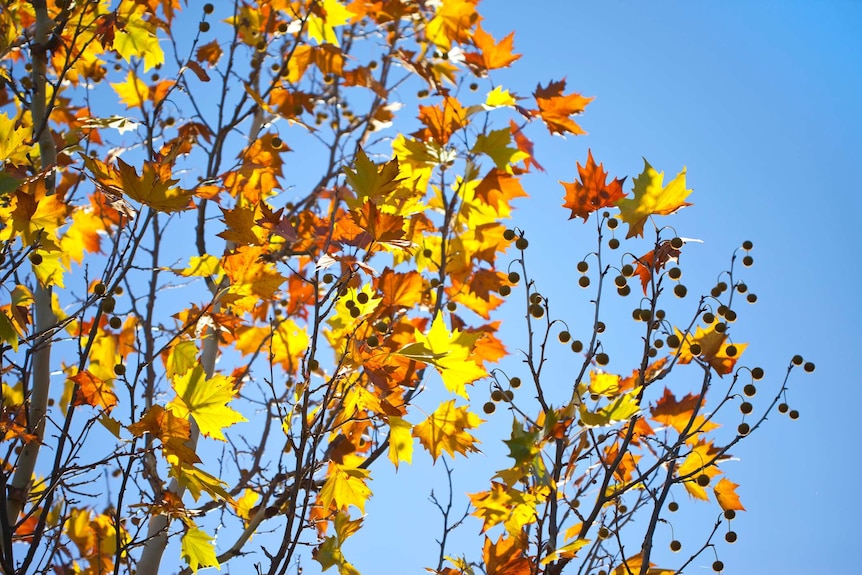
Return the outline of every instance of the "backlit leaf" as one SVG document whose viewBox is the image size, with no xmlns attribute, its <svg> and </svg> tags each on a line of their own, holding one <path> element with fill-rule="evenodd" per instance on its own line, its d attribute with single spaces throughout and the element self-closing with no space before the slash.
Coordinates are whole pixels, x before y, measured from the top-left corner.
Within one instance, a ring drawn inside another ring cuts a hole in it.
<svg viewBox="0 0 862 575">
<path fill-rule="evenodd" d="M 585 167 L 577 162 L 577 168 L 580 180 L 576 180 L 572 183 L 560 182 L 565 187 L 565 200 L 563 207 L 571 209 L 570 219 L 581 217 L 586 221 L 589 215 L 599 209 L 613 206 L 625 196 L 622 187 L 625 177 L 621 180 L 616 178 L 610 183 L 606 182 L 608 175 L 600 162 L 597 166 L 589 149 Z"/>
<path fill-rule="evenodd" d="M 667 186 L 663 186 L 664 172 L 658 172 L 644 159 L 645 168 L 643 172 L 634 179 L 633 197 L 620 199 L 617 204 L 620 210 L 620 218 L 630 226 L 626 237 L 643 236 L 643 227 L 649 217 L 653 215 L 668 215 L 690 204 L 684 201 L 693 190 L 686 188 L 685 176 L 686 172 L 685 167 Z"/>
<path fill-rule="evenodd" d="M 476 445 L 479 441 L 467 431 L 477 427 L 483 422 L 477 415 L 469 411 L 467 406 L 455 407 L 455 399 L 443 403 L 425 420 L 414 427 L 413 436 L 419 438 L 420 442 L 432 456 L 435 461 L 444 451 L 453 456 L 457 453 L 464 455 L 479 451 Z"/>
<path fill-rule="evenodd" d="M 203 531 L 193 526 L 184 533 L 181 539 L 181 553 L 192 572 L 197 573 L 198 569 L 202 567 L 217 567 L 220 571 L 220 566 L 215 551 L 215 546 L 213 542 L 213 538 Z"/>
</svg>

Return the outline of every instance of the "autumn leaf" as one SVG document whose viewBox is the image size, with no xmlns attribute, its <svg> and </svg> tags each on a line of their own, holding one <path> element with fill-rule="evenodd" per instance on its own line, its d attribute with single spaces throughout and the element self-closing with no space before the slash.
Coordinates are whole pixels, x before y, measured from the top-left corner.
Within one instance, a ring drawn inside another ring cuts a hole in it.
<svg viewBox="0 0 862 575">
<path fill-rule="evenodd" d="M 595 411 L 590 411 L 583 402 L 579 408 L 581 420 L 583 424 L 589 427 L 598 427 L 608 425 L 614 422 L 626 420 L 637 414 L 640 410 L 639 403 L 637 397 L 640 391 L 639 387 L 631 391 L 614 399 L 607 405 Z"/>
<path fill-rule="evenodd" d="M 675 395 L 666 387 L 663 395 L 650 410 L 651 418 L 658 423 L 674 428 L 678 433 L 682 433 L 689 425 L 696 410 L 700 408 L 698 397 L 690 393 L 677 402 Z M 709 431 L 716 428 L 717 424 L 711 421 L 707 422 L 702 414 L 698 414 L 691 425 L 690 430 L 694 432 Z"/>
<path fill-rule="evenodd" d="M 655 272 L 664 268 L 668 262 L 676 261 L 681 253 L 679 249 L 674 248 L 671 241 L 665 240 L 660 245 L 658 250 L 653 250 L 635 259 L 636 268 L 635 272 L 640 278 L 642 284 L 643 292 L 646 296 L 648 286 Z"/>
<path fill-rule="evenodd" d="M 735 491 L 739 485 L 732 482 L 726 478 L 722 478 L 713 489 L 716 498 L 721 508 L 725 511 L 731 510 L 740 511 L 746 511 Z"/>
<path fill-rule="evenodd" d="M 220 566 L 215 551 L 215 546 L 213 542 L 213 538 L 203 531 L 196 527 L 192 527 L 185 532 L 181 539 L 181 553 L 192 572 L 197 573 L 198 569 L 202 567 L 217 567 L 220 571 Z"/>
<path fill-rule="evenodd" d="M 572 120 L 571 116 L 581 114 L 585 108 L 594 98 L 582 96 L 576 93 L 564 94 L 566 79 L 551 82 L 544 88 L 539 84 L 533 94 L 538 106 L 538 114 L 545 123 L 550 133 L 564 135 L 568 133 L 576 135 L 581 135 L 586 133 L 579 125 Z"/>
<path fill-rule="evenodd" d="M 320 502 L 326 509 L 333 506 L 337 509 L 344 509 L 351 505 L 357 507 L 361 512 L 365 513 L 365 503 L 371 497 L 372 493 L 366 482 L 371 478 L 368 470 L 338 463 L 330 462 L 326 480 L 320 492 L 319 497 Z"/>
<path fill-rule="evenodd" d="M 495 544 L 486 536 L 483 547 L 483 559 L 487 575 L 529 575 L 532 571 L 531 561 L 525 556 L 522 542 L 519 537 L 505 537 L 501 535 Z"/>
<path fill-rule="evenodd" d="M 455 407 L 455 399 L 443 403 L 425 420 L 414 427 L 413 434 L 432 456 L 435 461 L 444 451 L 454 457 L 457 452 L 463 455 L 473 452 L 480 452 L 476 445 L 479 441 L 467 431 L 476 428 L 483 422 L 476 414 L 469 411 L 468 406 Z"/>
<path fill-rule="evenodd" d="M 699 484 L 698 479 L 702 474 L 710 478 L 722 473 L 715 464 L 718 451 L 711 442 L 699 441 L 693 447 L 677 470 L 678 477 L 686 478 L 682 483 L 691 496 L 703 500 L 708 500 L 708 495 L 704 486 Z"/>
<path fill-rule="evenodd" d="M 412 463 L 412 457 L 413 447 L 412 424 L 400 417 L 394 416 L 390 416 L 388 421 L 389 425 L 389 458 L 397 469 L 400 462 Z"/>
<path fill-rule="evenodd" d="M 466 390 L 466 385 L 487 375 L 487 371 L 471 360 L 471 346 L 464 345 L 461 332 L 457 330 L 450 332 L 446 327 L 441 313 L 437 314 L 427 335 L 417 330 L 416 335 L 417 344 L 427 352 L 427 359 L 419 359 L 435 366 L 448 390 L 466 399 L 469 397 Z"/>
<path fill-rule="evenodd" d="M 693 190 L 686 188 L 685 176 L 686 172 L 685 167 L 667 186 L 663 186 L 664 172 L 658 172 L 644 159 L 645 168 L 641 174 L 634 179 L 633 198 L 621 198 L 616 204 L 620 210 L 619 218 L 629 224 L 629 229 L 626 237 L 643 236 L 643 228 L 646 221 L 651 215 L 669 215 L 686 206 L 691 204 L 684 201 Z"/>
<path fill-rule="evenodd" d="M 201 461 L 195 452 L 187 443 L 190 436 L 190 424 L 188 419 L 179 417 L 159 405 L 152 405 L 139 421 L 127 426 L 128 431 L 136 437 L 141 437 L 146 433 L 161 441 L 164 453 L 168 457 L 176 457 L 178 461 L 188 465 L 193 465 Z"/>
<path fill-rule="evenodd" d="M 633 573 L 640 573 L 643 565 L 643 560 L 642 551 L 635 555 L 631 556 L 626 559 L 613 569 L 610 575 L 630 575 Z M 645 575 L 675 575 L 678 571 L 658 568 L 653 567 L 654 563 L 650 563 L 649 568 L 645 571 Z"/>
<path fill-rule="evenodd" d="M 118 404 L 118 399 L 108 382 L 101 380 L 85 369 L 80 371 L 70 378 L 77 386 L 72 405 L 89 405 L 104 410 L 109 413 Z"/>
<path fill-rule="evenodd" d="M 174 377 L 172 382 L 177 397 L 166 406 L 178 417 L 192 416 L 203 434 L 219 440 L 226 441 L 222 430 L 236 423 L 247 421 L 242 415 L 226 405 L 234 398 L 236 392 L 231 378 L 217 374 L 207 380 L 202 364 L 200 364 L 185 373 Z"/>
<path fill-rule="evenodd" d="M 616 205 L 616 202 L 624 197 L 622 186 L 625 180 L 616 178 L 611 183 L 606 182 L 608 175 L 603 168 L 603 164 L 596 164 L 589 149 L 586 166 L 576 163 L 580 181 L 576 180 L 572 183 L 560 182 L 565 188 L 565 200 L 563 207 L 571 209 L 570 219 L 581 217 L 586 221 L 589 215 L 599 209 Z"/>
<path fill-rule="evenodd" d="M 514 32 L 510 33 L 497 43 L 492 36 L 479 25 L 473 33 L 472 42 L 479 52 L 469 52 L 464 55 L 465 62 L 475 74 L 482 75 L 489 70 L 507 67 L 520 58 L 521 54 L 513 54 L 513 48 Z"/>
<path fill-rule="evenodd" d="M 148 100 L 149 90 L 146 84 L 138 78 L 134 71 L 129 71 L 125 82 L 119 83 L 112 83 L 111 85 L 119 97 L 120 101 L 125 104 L 128 109 L 136 108 L 142 108 L 145 102 Z"/>
<path fill-rule="evenodd" d="M 143 59 L 145 72 L 151 68 L 164 63 L 164 54 L 155 33 L 155 27 L 153 21 L 144 17 L 147 8 L 134 3 L 120 5 L 118 16 L 123 22 L 123 26 L 116 29 L 113 39 L 113 48 L 129 63 L 133 56 Z"/>
<path fill-rule="evenodd" d="M 347 202 L 351 209 L 358 208 L 368 198 L 373 198 L 391 193 L 397 188 L 400 182 L 398 160 L 394 159 L 380 166 L 371 161 L 361 149 L 356 154 L 353 168 L 343 167 L 348 182 L 356 195 L 356 199 L 347 198 Z"/>
<path fill-rule="evenodd" d="M 721 377 L 732 372 L 738 359 L 747 347 L 745 343 L 732 344 L 727 342 L 727 334 L 716 331 L 716 327 L 720 322 L 717 317 L 714 322 L 705 329 L 697 326 L 694 335 L 684 334 L 678 330 L 674 331 L 682 342 L 679 352 L 679 363 L 688 364 L 696 357 L 711 366 Z M 730 355 L 729 350 L 735 352 Z"/>
</svg>

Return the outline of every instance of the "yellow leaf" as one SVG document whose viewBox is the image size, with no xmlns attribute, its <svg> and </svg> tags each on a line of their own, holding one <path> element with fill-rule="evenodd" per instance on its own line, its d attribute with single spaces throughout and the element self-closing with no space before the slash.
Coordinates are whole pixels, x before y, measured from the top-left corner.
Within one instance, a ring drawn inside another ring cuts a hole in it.
<svg viewBox="0 0 862 575">
<path fill-rule="evenodd" d="M 722 509 L 726 511 L 731 510 L 746 511 L 735 491 L 739 485 L 732 482 L 726 478 L 722 478 L 713 489 L 717 500 Z"/>
<path fill-rule="evenodd" d="M 668 215 L 690 204 L 684 201 L 693 190 L 686 188 L 685 176 L 686 172 L 685 167 L 667 186 L 663 186 L 664 173 L 657 171 L 644 159 L 645 166 L 644 170 L 634 181 L 633 197 L 620 199 L 617 203 L 621 213 L 618 217 L 629 224 L 629 229 L 626 237 L 643 236 L 643 228 L 646 221 L 651 215 Z"/>
<path fill-rule="evenodd" d="M 488 94 L 484 103 L 484 107 L 487 109 L 491 109 L 501 107 L 510 107 L 516 105 L 516 101 L 509 91 L 502 88 L 502 86 L 497 86 L 490 92 Z"/>
<path fill-rule="evenodd" d="M 120 7 L 127 7 L 129 10 L 121 10 L 117 18 L 125 21 L 122 28 L 117 27 L 113 42 L 113 47 L 126 61 L 131 63 L 131 57 L 137 57 L 143 59 L 145 72 L 153 67 L 164 63 L 164 54 L 155 33 L 155 26 L 151 19 L 144 19 L 146 8 L 137 3 L 122 3 Z"/>
<path fill-rule="evenodd" d="M 235 509 L 238 516 L 247 522 L 251 518 L 250 511 L 258 500 L 260 495 L 256 492 L 249 489 L 245 489 L 242 495 L 235 501 Z"/>
<path fill-rule="evenodd" d="M 637 397 L 642 388 L 638 387 L 630 392 L 620 396 L 615 399 L 609 404 L 594 412 L 589 411 L 583 402 L 579 408 L 581 419 L 584 424 L 589 427 L 604 426 L 619 421 L 627 420 L 639 412 L 640 408 Z"/>
<path fill-rule="evenodd" d="M 466 430 L 477 428 L 483 421 L 475 414 L 469 411 L 467 406 L 455 407 L 455 399 L 443 403 L 424 421 L 413 428 L 413 436 L 418 438 L 422 444 L 435 460 L 445 451 L 454 457 L 457 452 L 466 455 L 470 452 L 479 452 L 477 446 L 478 440 Z"/>
<path fill-rule="evenodd" d="M 713 460 L 717 451 L 710 442 L 700 442 L 694 446 L 681 465 L 677 468 L 677 475 L 681 477 L 692 476 L 683 482 L 684 486 L 691 496 L 703 500 L 708 500 L 708 495 L 704 487 L 698 484 L 698 476 L 705 475 L 710 478 L 722 473 L 715 465 Z"/>
<path fill-rule="evenodd" d="M 192 369 L 173 378 L 173 387 L 178 395 L 166 407 L 178 417 L 193 416 L 202 433 L 215 439 L 226 441 L 222 429 L 239 422 L 247 421 L 241 414 L 226 405 L 234 398 L 235 392 L 232 379 L 219 374 L 210 379 L 206 379 L 203 367 L 199 364 Z"/>
<path fill-rule="evenodd" d="M 327 478 L 320 492 L 319 498 L 322 505 L 327 509 L 334 504 L 337 509 L 343 509 L 350 505 L 356 506 L 361 512 L 365 513 L 365 503 L 372 493 L 366 484 L 369 474 L 368 470 L 330 462 Z"/>
<path fill-rule="evenodd" d="M 619 392 L 619 388 L 621 377 L 615 374 L 591 371 L 590 376 L 589 388 L 590 393 L 611 397 L 615 396 Z"/>
<path fill-rule="evenodd" d="M 516 147 L 508 147 L 512 142 L 512 137 L 511 132 L 507 127 L 502 129 L 490 131 L 487 135 L 483 133 L 478 136 L 474 145 L 471 151 L 477 154 L 483 153 L 487 155 L 492 159 L 499 170 L 505 171 L 511 173 L 511 169 L 510 164 L 514 164 L 529 157 L 529 154 L 521 151 Z"/>
<path fill-rule="evenodd" d="M 438 313 L 433 322 L 427 336 L 417 330 L 415 336 L 420 349 L 425 349 L 428 353 L 427 359 L 419 359 L 435 366 L 448 390 L 467 399 L 466 384 L 487 376 L 487 371 L 472 359 L 472 346 L 463 345 L 461 332 L 457 330 L 450 332 L 446 327 L 442 315 Z"/>
<path fill-rule="evenodd" d="M 135 168 L 125 163 L 121 158 L 117 162 L 122 191 L 131 198 L 158 211 L 168 213 L 186 210 L 193 206 L 189 202 L 194 193 L 174 186 L 179 181 L 171 178 L 171 167 L 169 163 L 162 164 L 150 162 L 144 162 L 141 175 L 137 175 Z"/>
<path fill-rule="evenodd" d="M 216 555 L 212 537 L 196 527 L 192 527 L 182 536 L 181 543 L 181 550 L 182 556 L 186 561 L 192 571 L 196 574 L 200 567 L 215 567 L 220 570 L 220 565 Z"/>
<path fill-rule="evenodd" d="M 336 0 L 323 0 L 322 7 L 326 17 L 321 17 L 314 14 L 309 15 L 307 22 L 307 33 L 309 38 L 316 41 L 318 44 L 329 43 L 338 46 L 340 45 L 334 29 L 335 26 L 341 26 L 347 23 L 352 17 L 353 13 Z"/>
<path fill-rule="evenodd" d="M 389 458 L 397 468 L 401 461 L 408 463 L 412 462 L 413 443 L 412 430 L 412 425 L 400 417 L 390 415 L 389 420 L 390 434 L 389 441 Z"/>
<path fill-rule="evenodd" d="M 10 118 L 5 112 L 0 115 L 0 164 L 8 161 L 15 164 L 24 164 L 27 160 L 27 154 L 32 148 L 23 143 L 29 138 L 30 130 L 23 127 L 17 126 L 15 120 Z"/>
<path fill-rule="evenodd" d="M 206 492 L 212 497 L 217 500 L 223 500 L 229 502 L 233 501 L 230 495 L 225 489 L 226 483 L 199 468 L 189 465 L 179 463 L 177 464 L 172 464 L 169 471 L 169 476 L 177 479 L 180 486 L 187 490 L 195 501 L 199 499 L 202 492 Z"/>
<path fill-rule="evenodd" d="M 194 256 L 190 257 L 189 266 L 181 270 L 174 270 L 181 275 L 187 277 L 193 276 L 202 277 L 208 277 L 215 276 L 214 281 L 218 283 L 223 273 L 219 259 L 209 254 L 205 254 L 202 256 Z"/>
<path fill-rule="evenodd" d="M 141 108 L 148 98 L 149 90 L 146 84 L 138 78 L 134 71 L 129 71 L 126 81 L 121 83 L 111 83 L 111 85 L 120 98 L 120 101 L 126 105 L 128 109 L 137 107 Z"/>
</svg>

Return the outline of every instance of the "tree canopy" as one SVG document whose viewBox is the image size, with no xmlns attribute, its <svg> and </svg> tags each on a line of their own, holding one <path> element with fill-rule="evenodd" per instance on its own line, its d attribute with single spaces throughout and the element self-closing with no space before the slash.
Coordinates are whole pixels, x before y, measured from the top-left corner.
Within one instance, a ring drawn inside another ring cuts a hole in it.
<svg viewBox="0 0 862 575">
<path fill-rule="evenodd" d="M 176 0 L 69 1 L 15 0 L 0 12 L 0 140 L 0 343 L 4 513 L 0 513 L 0 570 L 4 573 L 153 573 L 227 566 L 271 574 L 302 571 L 302 556 L 343 575 L 359 573 L 342 545 L 361 536 L 375 470 L 424 458 L 451 469 L 468 469 L 480 448 L 476 429 L 505 417 L 507 458 L 479 493 L 431 496 L 442 517 L 438 555 L 426 558 L 430 573 L 450 574 L 674 573 L 704 559 L 721 572 L 719 545 L 736 541 L 731 519 L 745 509 L 723 464 L 774 409 L 796 419 L 785 398 L 793 369 L 815 370 L 799 355 L 769 384 L 761 367 L 744 365 L 745 343 L 733 339 L 737 318 L 757 299 L 741 278 L 754 246 L 745 240 L 708 291 L 699 296 L 683 282 L 681 264 L 689 242 L 665 219 L 696 199 L 679 166 L 668 175 L 648 163 L 632 177 L 610 174 L 591 150 L 560 183 L 561 211 L 549 225 L 594 227 L 594 242 L 573 248 L 570 265 L 590 314 L 576 318 L 555 317 L 546 288 L 531 280 L 529 230 L 511 221 L 514 205 L 527 196 L 522 177 L 541 167 L 530 133 L 582 136 L 578 118 L 593 101 L 560 77 L 539 79 L 532 94 L 518 94 L 494 81 L 494 71 L 518 65 L 514 33 L 496 38 L 485 29 L 478 0 L 305 0 L 182 5 Z M 681 497 L 705 501 L 716 515 L 696 545 L 656 530 L 678 510 Z M 498 312 L 508 298 L 524 318 L 521 340 L 502 339 Z M 610 349 L 602 337 L 618 309 L 626 309 L 627 350 Z M 553 345 L 565 346 L 566 382 L 547 376 Z M 473 549 L 457 535 L 470 514 L 483 535 Z M 654 565 L 656 545 L 681 553 L 674 565 Z M 518 358 L 517 368 L 499 366 L 506 358 Z"/>
</svg>

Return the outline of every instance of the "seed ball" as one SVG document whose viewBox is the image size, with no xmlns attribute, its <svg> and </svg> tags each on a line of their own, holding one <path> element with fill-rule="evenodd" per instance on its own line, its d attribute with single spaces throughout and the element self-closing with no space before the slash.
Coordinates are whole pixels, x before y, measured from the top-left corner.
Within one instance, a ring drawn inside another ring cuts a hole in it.
<svg viewBox="0 0 862 575">
<path fill-rule="evenodd" d="M 633 266 L 629 264 L 625 264 L 621 269 L 621 271 L 622 275 L 626 277 L 630 277 L 634 274 L 634 270 Z"/>
<path fill-rule="evenodd" d="M 754 258 L 752 256 L 748 255 L 744 257 L 742 261 L 744 266 L 748 267 L 752 266 L 754 262 Z"/>
<path fill-rule="evenodd" d="M 618 227 L 619 221 L 620 220 L 614 219 L 608 219 L 607 221 L 607 225 L 609 229 L 615 229 Z"/>
<path fill-rule="evenodd" d="M 783 414 L 788 412 L 789 411 L 789 407 L 787 403 L 780 403 L 777 408 L 779 412 Z"/>
<path fill-rule="evenodd" d="M 806 362 L 803 368 L 806 372 L 810 373 L 815 371 L 815 364 L 811 362 Z"/>
<path fill-rule="evenodd" d="M 335 278 L 334 274 L 329 273 L 325 273 L 323 277 L 323 282 L 328 284 L 333 282 Z"/>
<path fill-rule="evenodd" d="M 756 294 L 751 293 L 749 294 L 748 294 L 746 298 L 748 302 L 748 303 L 752 304 L 756 302 L 757 298 Z"/>
<path fill-rule="evenodd" d="M 356 300 L 357 298 L 358 303 L 362 304 L 366 304 L 368 302 L 369 298 L 368 294 L 363 292 L 358 294 Z"/>
<path fill-rule="evenodd" d="M 540 305 L 536 304 L 532 304 L 529 308 L 529 313 L 530 311 L 531 316 L 537 319 L 543 317 L 544 313 L 544 308 Z"/>
<path fill-rule="evenodd" d="M 495 404 L 493 402 L 489 401 L 490 402 L 486 402 L 483 406 L 483 409 L 484 413 L 489 414 L 495 413 L 494 412 L 496 408 Z"/>
<path fill-rule="evenodd" d="M 790 419 L 795 420 L 799 418 L 799 412 L 796 410 L 791 410 L 789 413 L 789 415 Z"/>
<path fill-rule="evenodd" d="M 756 389 L 755 385 L 751 384 L 746 384 L 743 389 L 744 393 L 747 397 L 751 397 L 755 396 L 756 392 Z"/>
<path fill-rule="evenodd" d="M 116 364 L 113 369 L 114 373 L 118 376 L 122 376 L 126 374 L 126 369 L 125 365 L 121 364 Z"/>
<path fill-rule="evenodd" d="M 750 428 L 749 424 L 745 423 L 741 423 L 738 427 L 738 434 L 741 436 L 746 436 L 750 432 Z"/>
<path fill-rule="evenodd" d="M 571 338 L 571 334 L 567 331 L 562 331 L 558 336 L 559 341 L 562 343 L 567 343 Z"/>
<path fill-rule="evenodd" d="M 749 402 L 743 402 L 740 406 L 740 410 L 742 413 L 747 415 L 753 411 L 753 405 Z"/>
<path fill-rule="evenodd" d="M 700 344 L 694 343 L 690 345 L 690 351 L 692 355 L 700 355 L 702 351 Z"/>
<path fill-rule="evenodd" d="M 729 531 L 725 536 L 725 540 L 729 543 L 733 543 L 737 541 L 737 533 L 733 531 Z"/>
<path fill-rule="evenodd" d="M 104 295 L 106 292 L 106 287 L 104 283 L 100 282 L 94 286 L 93 290 L 96 295 Z"/>
<path fill-rule="evenodd" d="M 729 357 L 733 357 L 737 355 L 738 350 L 736 346 L 732 345 L 728 345 L 725 350 L 726 355 Z"/>
<path fill-rule="evenodd" d="M 516 240 L 515 244 L 517 249 L 522 251 L 527 249 L 527 248 L 529 244 L 527 239 L 522 237 L 521 237 Z"/>
<path fill-rule="evenodd" d="M 682 546 L 680 541 L 676 540 L 672 540 L 670 544 L 670 549 L 674 552 L 678 552 L 680 551 Z"/>
<path fill-rule="evenodd" d="M 472 91 L 474 91 L 478 90 L 478 86 L 479 87 L 477 83 L 474 82 L 469 85 L 469 89 Z"/>
<path fill-rule="evenodd" d="M 357 318 L 360 314 L 361 313 L 359 309 L 360 308 L 353 306 L 355 307 L 350 308 L 350 309 L 349 313 L 352 318 Z"/>
<path fill-rule="evenodd" d="M 280 149 L 283 145 L 283 141 L 280 137 L 276 136 L 273 136 L 271 140 L 271 146 L 275 149 Z"/>
<path fill-rule="evenodd" d="M 446 306 L 448 311 L 453 312 L 457 310 L 457 303 L 453 301 L 449 301 Z"/>
<path fill-rule="evenodd" d="M 736 516 L 736 511 L 732 509 L 729 509 L 724 512 L 725 519 L 729 520 L 733 520 Z"/>
<path fill-rule="evenodd" d="M 514 396 L 514 392 L 511 390 L 505 390 L 504 394 L 507 401 L 511 402 L 513 400 Z"/>
<path fill-rule="evenodd" d="M 627 285 L 625 286 L 617 289 L 617 294 L 623 297 L 628 296 L 631 292 L 631 287 Z"/>
<path fill-rule="evenodd" d="M 517 389 L 521 384 L 522 383 L 520 378 L 516 376 L 517 377 L 514 377 L 510 378 L 509 383 L 510 387 L 515 388 Z"/>
<path fill-rule="evenodd" d="M 111 328 L 115 329 L 119 329 L 122 325 L 122 321 L 119 317 L 115 316 L 114 316 L 109 320 L 109 324 Z"/>
<path fill-rule="evenodd" d="M 720 322 L 716 324 L 714 328 L 717 333 L 725 333 L 727 329 L 727 324 L 722 322 Z"/>
<path fill-rule="evenodd" d="M 517 272 L 513 271 L 508 273 L 508 281 L 513 284 L 517 284 L 520 280 L 520 276 Z"/>
<path fill-rule="evenodd" d="M 598 353 L 595 357 L 596 363 L 600 365 L 607 365 L 609 362 L 609 358 L 608 354 L 604 353 Z"/>
<path fill-rule="evenodd" d="M 599 529 L 598 534 L 599 538 L 604 539 L 608 537 L 609 537 L 610 533 L 609 529 L 603 526 Z"/>
<path fill-rule="evenodd" d="M 682 298 L 686 296 L 687 292 L 687 288 L 683 285 L 681 284 L 677 284 L 674 288 L 674 294 L 678 297 Z"/>
<path fill-rule="evenodd" d="M 751 241 L 745 240 L 742 245 L 743 249 L 747 250 L 751 250 L 753 248 L 753 244 Z"/>
<path fill-rule="evenodd" d="M 211 26 L 209 22 L 203 21 L 199 23 L 199 30 L 201 33 L 205 33 L 209 31 Z"/>
<path fill-rule="evenodd" d="M 672 512 L 676 512 L 679 508 L 679 504 L 675 501 L 671 501 L 668 505 L 668 510 Z"/>
<path fill-rule="evenodd" d="M 581 261 L 577 263 L 576 267 L 579 272 L 583 273 L 587 272 L 589 268 L 589 264 L 585 261 Z"/>
<path fill-rule="evenodd" d="M 728 322 L 732 322 L 736 321 L 737 317 L 737 313 L 733 310 L 729 309 L 725 314 L 725 318 Z"/>
<path fill-rule="evenodd" d="M 497 402 L 502 401 L 505 396 L 502 390 L 496 389 L 492 391 L 491 396 L 491 400 L 495 402 Z"/>
<path fill-rule="evenodd" d="M 748 288 L 746 284 L 741 282 L 736 286 L 737 292 L 741 294 L 746 292 Z"/>
<path fill-rule="evenodd" d="M 668 275 L 671 279 L 675 280 L 679 280 L 681 278 L 682 272 L 680 268 L 676 267 L 672 268 L 668 271 Z"/>
<path fill-rule="evenodd" d="M 716 286 L 716 288 L 720 290 L 722 293 L 728 289 L 728 286 L 726 282 L 722 281 L 720 281 Z"/>
<path fill-rule="evenodd" d="M 668 336 L 666 340 L 668 346 L 672 348 L 678 348 L 681 342 L 679 337 L 677 335 L 673 334 L 673 335 Z"/>
<path fill-rule="evenodd" d="M 613 250 L 615 250 L 619 248 L 620 244 L 620 240 L 616 238 L 611 238 L 608 243 L 608 247 Z"/>
<path fill-rule="evenodd" d="M 581 276 L 578 281 L 578 283 L 580 287 L 585 288 L 589 286 L 590 284 L 590 280 L 588 276 Z"/>
<path fill-rule="evenodd" d="M 214 7 L 212 3 L 207 3 L 203 5 L 203 10 L 205 14 L 210 14 L 214 11 Z"/>
<path fill-rule="evenodd" d="M 792 363 L 797 366 L 799 366 L 803 364 L 803 357 L 800 355 L 794 355 L 792 359 Z"/>
<path fill-rule="evenodd" d="M 506 229 L 503 233 L 503 236 L 505 240 L 510 241 L 514 240 L 516 235 L 514 230 L 510 229 Z"/>
<path fill-rule="evenodd" d="M 37 253 L 34 252 L 29 255 L 29 260 L 31 261 L 32 265 L 36 266 L 40 265 L 43 261 L 43 257 L 41 254 Z"/>
<path fill-rule="evenodd" d="M 374 348 L 378 346 L 380 342 L 378 336 L 374 335 L 372 335 L 367 338 L 366 343 L 369 347 Z"/>
<path fill-rule="evenodd" d="M 671 246 L 675 249 L 680 249 L 683 245 L 683 241 L 682 239 L 678 237 L 674 237 L 670 242 Z"/>
<path fill-rule="evenodd" d="M 606 325 L 602 321 L 598 321 L 595 328 L 597 333 L 602 333 L 606 330 Z"/>
<path fill-rule="evenodd" d="M 510 286 L 506 285 L 501 285 L 498 291 L 498 292 L 501 296 L 505 297 L 511 294 L 511 290 Z"/>
<path fill-rule="evenodd" d="M 572 352 L 579 353 L 583 350 L 583 344 L 582 342 L 578 340 L 574 340 L 571 345 Z"/>
<path fill-rule="evenodd" d="M 100 306 L 103 312 L 108 313 L 113 313 L 116 303 L 114 297 L 108 296 L 101 302 Z"/>
<path fill-rule="evenodd" d="M 716 560 L 712 565 L 712 569 L 716 572 L 720 572 L 724 570 L 724 565 L 722 561 L 718 560 Z"/>
<path fill-rule="evenodd" d="M 710 478 L 707 474 L 702 474 L 698 476 L 696 481 L 699 486 L 704 487 L 708 486 L 710 482 Z"/>
<path fill-rule="evenodd" d="M 615 278 L 614 282 L 615 284 L 618 288 L 622 288 L 627 285 L 627 280 L 624 276 L 620 275 Z"/>
<path fill-rule="evenodd" d="M 535 292 L 530 295 L 529 301 L 533 304 L 540 304 L 542 301 L 542 296 L 538 293 Z"/>
</svg>

